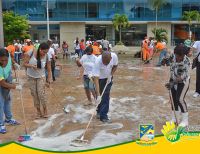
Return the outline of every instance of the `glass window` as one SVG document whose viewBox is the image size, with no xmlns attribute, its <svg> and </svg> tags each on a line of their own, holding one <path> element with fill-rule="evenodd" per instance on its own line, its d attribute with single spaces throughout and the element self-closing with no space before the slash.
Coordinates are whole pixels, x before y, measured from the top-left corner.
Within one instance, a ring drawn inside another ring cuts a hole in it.
<svg viewBox="0 0 200 154">
<path fill-rule="evenodd" d="M 179 43 L 183 43 L 185 39 L 187 39 L 189 35 L 189 29 L 187 24 L 173 24 L 172 27 L 172 41 L 173 45 L 175 45 Z M 191 29 L 192 35 L 192 40 L 196 40 L 196 38 L 200 38 L 200 25 L 196 24 L 193 24 L 190 29 Z"/>
<path fill-rule="evenodd" d="M 140 46 L 140 44 L 143 39 L 147 34 L 147 25 L 145 24 L 138 24 L 136 25 L 131 25 L 128 29 L 126 28 L 127 29 L 122 29 L 122 41 L 125 45 L 130 46 Z M 116 43 L 119 42 L 119 32 L 117 31 L 115 32 L 115 36 L 116 40 L 115 41 Z"/>
<path fill-rule="evenodd" d="M 88 18 L 98 18 L 98 9 L 99 11 L 98 7 L 98 3 L 88 3 Z"/>
<path fill-rule="evenodd" d="M 106 29 L 107 25 L 86 25 L 86 40 L 89 38 L 91 38 L 91 40 L 102 40 L 100 39 L 105 38 L 106 34 Z"/>
</svg>

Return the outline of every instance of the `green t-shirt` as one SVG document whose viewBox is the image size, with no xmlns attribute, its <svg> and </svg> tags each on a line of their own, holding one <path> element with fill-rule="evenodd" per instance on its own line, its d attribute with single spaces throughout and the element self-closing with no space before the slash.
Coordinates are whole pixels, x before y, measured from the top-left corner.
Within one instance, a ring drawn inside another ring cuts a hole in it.
<svg viewBox="0 0 200 154">
<path fill-rule="evenodd" d="M 5 67 L 1 67 L 0 65 L 0 81 L 4 79 L 7 79 L 12 69 L 12 63 L 10 53 L 9 55 L 8 62 L 6 66 Z"/>
</svg>

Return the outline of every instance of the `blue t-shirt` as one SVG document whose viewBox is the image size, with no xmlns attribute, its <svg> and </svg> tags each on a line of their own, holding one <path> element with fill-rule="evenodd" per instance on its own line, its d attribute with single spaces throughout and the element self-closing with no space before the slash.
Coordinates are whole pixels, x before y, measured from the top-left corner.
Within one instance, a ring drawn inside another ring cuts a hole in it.
<svg viewBox="0 0 200 154">
<path fill-rule="evenodd" d="M 8 62 L 6 66 L 4 67 L 0 66 L 0 81 L 4 79 L 5 80 L 8 78 L 10 73 L 12 69 L 12 63 L 10 53 L 9 55 Z"/>
</svg>

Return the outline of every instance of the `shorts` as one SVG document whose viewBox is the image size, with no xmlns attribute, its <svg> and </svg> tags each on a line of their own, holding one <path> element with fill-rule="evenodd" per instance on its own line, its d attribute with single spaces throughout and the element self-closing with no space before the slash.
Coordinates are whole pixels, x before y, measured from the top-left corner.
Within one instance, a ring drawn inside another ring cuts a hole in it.
<svg viewBox="0 0 200 154">
<path fill-rule="evenodd" d="M 93 82 L 91 81 L 90 80 L 87 75 L 84 75 L 83 77 L 84 89 L 93 90 L 95 90 L 95 87 Z"/>
</svg>

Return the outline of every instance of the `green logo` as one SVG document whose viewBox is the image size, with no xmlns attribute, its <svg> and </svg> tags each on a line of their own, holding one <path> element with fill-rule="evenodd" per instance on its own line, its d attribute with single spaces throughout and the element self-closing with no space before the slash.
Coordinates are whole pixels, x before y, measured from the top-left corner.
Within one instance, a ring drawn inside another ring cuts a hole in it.
<svg viewBox="0 0 200 154">
<path fill-rule="evenodd" d="M 175 124 L 170 122 L 166 122 L 166 125 L 164 125 L 162 130 L 161 131 L 164 135 L 165 137 L 168 141 L 173 143 L 179 141 L 182 136 L 199 136 L 200 134 L 199 132 L 186 132 L 184 127 L 181 127 L 179 126 L 176 128 Z"/>
</svg>

